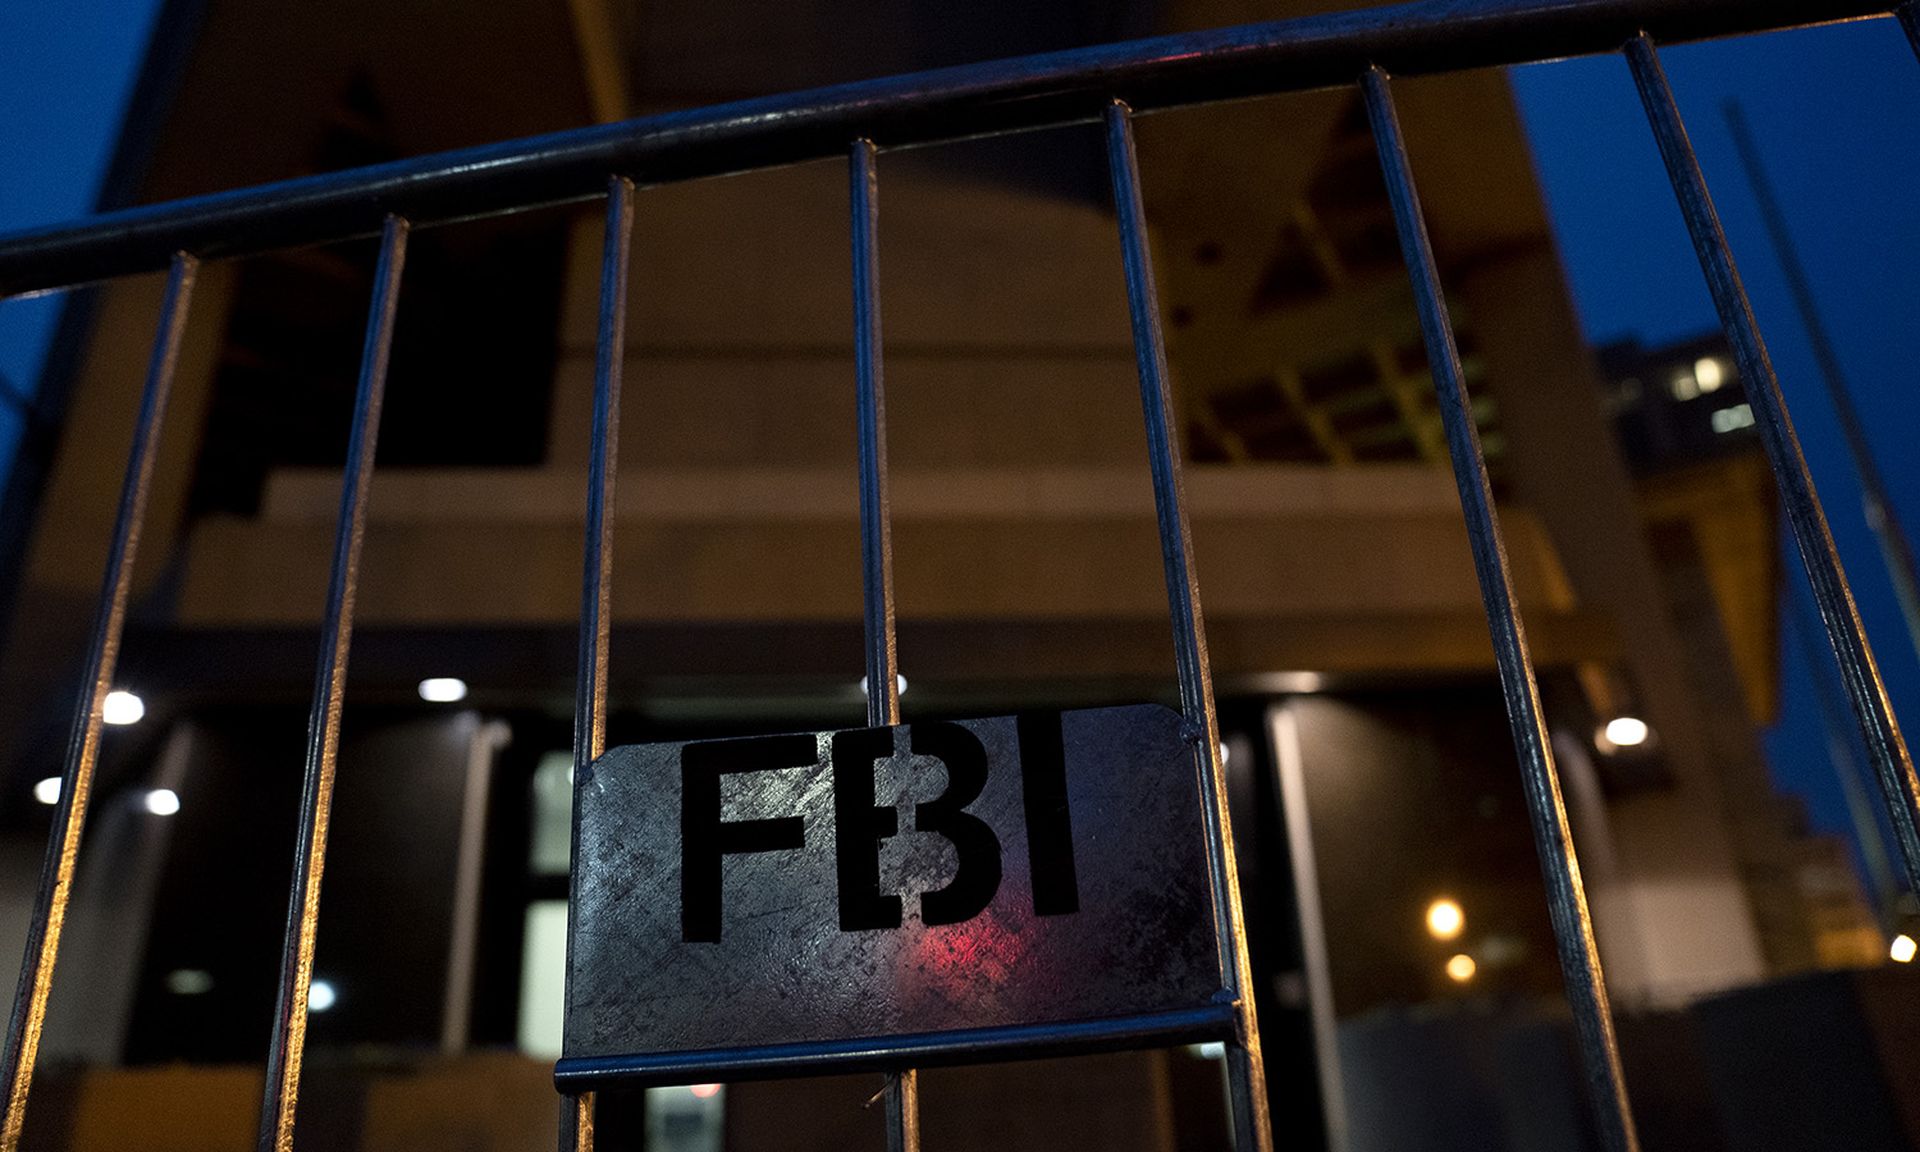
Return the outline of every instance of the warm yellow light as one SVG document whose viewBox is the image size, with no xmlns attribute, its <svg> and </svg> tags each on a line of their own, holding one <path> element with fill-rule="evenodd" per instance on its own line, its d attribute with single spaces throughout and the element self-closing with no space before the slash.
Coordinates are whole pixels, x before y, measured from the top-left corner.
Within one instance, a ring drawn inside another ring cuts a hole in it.
<svg viewBox="0 0 1920 1152">
<path fill-rule="evenodd" d="M 1436 940 L 1451 940 L 1457 938 L 1464 929 L 1464 911 L 1457 902 L 1449 898 L 1441 898 L 1430 904 L 1426 914 L 1427 929 Z"/>
<path fill-rule="evenodd" d="M 1900 934 L 1895 937 L 1891 943 L 1889 955 L 1894 962 L 1903 964 L 1912 962 L 1920 949 L 1913 937 L 1906 934 Z"/>
<path fill-rule="evenodd" d="M 1694 366 L 1694 377 L 1701 393 L 1715 392 L 1724 382 L 1724 372 L 1722 362 L 1715 357 L 1704 357 L 1697 360 Z"/>
<path fill-rule="evenodd" d="M 1645 743 L 1650 734 L 1649 726 L 1642 720 L 1636 717 L 1623 715 L 1610 720 L 1605 727 L 1605 737 L 1612 744 L 1618 747 L 1634 747 Z"/>
<path fill-rule="evenodd" d="M 1453 956 L 1447 961 L 1446 970 L 1448 977 L 1457 983 L 1465 983 L 1471 980 L 1477 972 L 1477 964 L 1471 956 L 1461 953 Z"/>
</svg>

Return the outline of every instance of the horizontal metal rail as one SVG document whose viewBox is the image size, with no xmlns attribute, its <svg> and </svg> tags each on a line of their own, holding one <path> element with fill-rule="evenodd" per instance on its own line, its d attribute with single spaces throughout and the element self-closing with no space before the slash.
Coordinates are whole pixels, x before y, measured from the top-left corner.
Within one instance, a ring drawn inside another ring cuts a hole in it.
<svg viewBox="0 0 1920 1152">
<path fill-rule="evenodd" d="M 1375 65 L 1400 77 L 1616 51 L 1642 30 L 1662 44 L 1889 14 L 1889 0 L 1420 0 L 1407 4 L 1117 43 L 864 81 L 653 116 L 110 213 L 80 223 L 0 235 L 0 296 L 47 290 L 166 268 L 177 251 L 208 260 L 374 235 L 392 214 L 420 227 L 601 197 L 610 172 L 653 184 L 846 155 L 849 141 L 866 138 L 886 150 L 987 134 L 1099 121 L 1115 98 L 1141 113 L 1196 103 L 1346 85 Z"/>
<path fill-rule="evenodd" d="M 585 1091 L 614 1079 L 631 1086 L 677 1085 L 710 1081 L 733 1082 L 817 1075 L 891 1071 L 909 1067 L 939 1067 L 1000 1061 L 1041 1059 L 1090 1053 L 1233 1040 L 1237 1023 L 1234 1004 L 1214 1004 L 1196 1008 L 1172 1009 L 1134 1016 L 988 1027 L 952 1032 L 906 1034 L 868 1039 L 811 1043 L 798 1052 L 793 1045 L 611 1057 L 562 1058 L 555 1067 L 555 1082 L 563 1092 Z"/>
</svg>

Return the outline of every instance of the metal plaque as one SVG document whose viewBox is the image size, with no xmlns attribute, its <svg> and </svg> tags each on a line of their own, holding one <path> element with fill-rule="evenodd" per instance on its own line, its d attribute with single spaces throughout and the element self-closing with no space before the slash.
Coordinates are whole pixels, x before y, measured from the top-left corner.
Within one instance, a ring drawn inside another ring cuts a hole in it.
<svg viewBox="0 0 1920 1152">
<path fill-rule="evenodd" d="M 855 1041 L 1120 1019 L 1218 1005 L 1222 980 L 1212 914 L 1195 749 L 1178 714 L 1157 704 L 820 733 L 625 747 L 609 751 L 575 782 L 575 858 L 563 1077 L 573 1065 L 618 1072 L 640 1057 Z"/>
</svg>

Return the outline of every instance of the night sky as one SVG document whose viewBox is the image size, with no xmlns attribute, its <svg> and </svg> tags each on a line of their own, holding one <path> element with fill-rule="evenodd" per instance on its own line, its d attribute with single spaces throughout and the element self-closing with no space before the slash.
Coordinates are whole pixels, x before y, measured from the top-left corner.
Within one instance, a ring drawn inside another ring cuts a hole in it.
<svg viewBox="0 0 1920 1152">
<path fill-rule="evenodd" d="M 1721 103 L 1735 97 L 1746 109 L 1900 512 L 1920 529 L 1920 458 L 1907 445 L 1914 419 L 1902 408 L 1920 358 L 1920 67 L 1891 19 L 1671 49 L 1663 55 L 1766 336 L 1897 708 L 1910 719 L 1920 711 L 1920 670 L 1859 507 L 1857 483 L 1722 118 Z M 1586 335 L 1596 344 L 1631 335 L 1651 344 L 1709 331 L 1717 322 L 1623 61 L 1611 57 L 1518 68 L 1513 78 Z M 0 231 L 83 215 L 93 203 L 156 6 L 155 0 L 8 0 L 0 24 Z M 1783 720 L 1768 735 L 1767 750 L 1779 782 L 1807 799 L 1816 827 L 1841 833 L 1849 827 L 1829 760 L 1807 662 L 1785 644 Z M 0 371 L 18 388 L 31 389 L 45 351 L 52 301 L 0 304 Z M 19 421 L 0 407 L 0 467 L 10 459 Z M 1806 596 L 1795 558 L 1786 590 Z"/>
<path fill-rule="evenodd" d="M 1859 502 L 1860 492 L 1801 325 L 1728 132 L 1721 106 L 1733 98 L 1743 106 L 1899 513 L 1920 532 L 1920 458 L 1909 445 L 1915 421 L 1906 407 L 1920 362 L 1920 115 L 1920 66 L 1892 19 L 1668 49 L 1662 55 L 1767 342 L 1897 710 L 1911 724 L 1920 711 L 1920 668 Z M 1631 335 L 1651 344 L 1714 329 L 1718 321 L 1624 62 L 1612 56 L 1532 66 L 1512 72 L 1554 226 L 1586 333 L 1595 344 Z M 1782 718 L 1767 735 L 1767 751 L 1778 782 L 1807 799 L 1816 828 L 1850 833 L 1814 694 L 1811 666 L 1784 632 Z M 1785 592 L 1812 604 L 1797 557 L 1789 554 Z M 1829 658 L 1817 671 L 1838 687 Z"/>
<path fill-rule="evenodd" d="M 0 15 L 0 148 L 0 230 L 11 230 L 86 215 L 93 207 L 158 6 L 157 0 L 8 0 Z M 30 392 L 35 386 L 59 302 L 55 298 L 0 302 L 0 374 L 18 390 Z M 13 407 L 0 405 L 0 471 L 9 468 L 21 423 Z"/>
</svg>

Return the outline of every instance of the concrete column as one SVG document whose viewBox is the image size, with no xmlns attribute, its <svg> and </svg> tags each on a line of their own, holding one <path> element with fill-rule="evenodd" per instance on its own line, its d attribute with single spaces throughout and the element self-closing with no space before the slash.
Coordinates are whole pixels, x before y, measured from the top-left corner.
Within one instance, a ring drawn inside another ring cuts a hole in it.
<svg viewBox="0 0 1920 1152">
<path fill-rule="evenodd" d="M 1484 391 L 1497 401 L 1506 443 L 1505 464 L 1513 499 L 1540 515 L 1583 607 L 1610 612 L 1617 625 L 1625 665 L 1672 774 L 1672 787 L 1616 799 L 1609 813 L 1615 849 L 1619 903 L 1637 920 L 1641 966 L 1639 987 L 1621 987 L 1622 1000 L 1673 1001 L 1759 980 L 1766 969 L 1726 820 L 1726 807 L 1699 697 L 1689 678 L 1686 654 L 1667 613 L 1665 595 L 1639 518 L 1631 478 L 1613 440 L 1557 259 L 1549 244 L 1542 243 L 1469 268 L 1449 280 L 1460 318 L 1471 324 L 1487 371 Z"/>
</svg>

